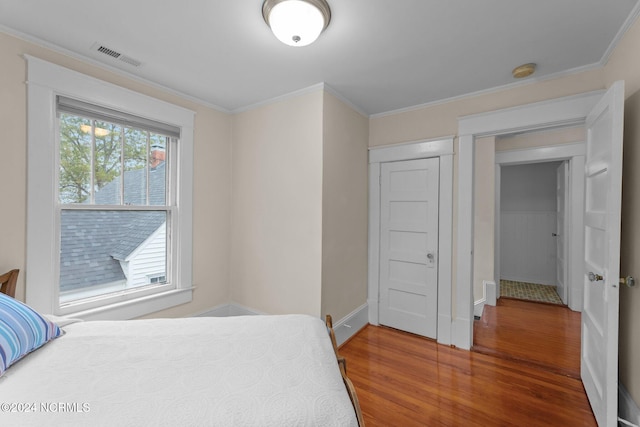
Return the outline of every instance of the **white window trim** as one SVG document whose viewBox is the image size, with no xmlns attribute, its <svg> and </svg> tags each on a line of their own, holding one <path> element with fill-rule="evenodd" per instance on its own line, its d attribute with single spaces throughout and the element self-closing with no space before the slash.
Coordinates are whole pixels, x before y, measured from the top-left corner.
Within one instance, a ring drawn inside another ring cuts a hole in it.
<svg viewBox="0 0 640 427">
<path fill-rule="evenodd" d="M 178 187 L 176 192 L 178 219 L 177 228 L 172 235 L 174 242 L 175 266 L 172 276 L 177 288 L 167 291 L 69 314 L 86 320 L 101 319 L 129 319 L 192 301 L 192 242 L 193 134 L 194 112 L 186 109 L 100 80 L 25 54 L 27 64 L 27 126 L 28 130 L 27 217 L 26 302 L 36 310 L 46 313 L 57 313 L 58 307 L 54 285 L 59 274 L 56 238 L 59 221 L 55 214 L 57 201 L 56 166 L 56 95 L 62 95 L 178 126 L 181 130 L 181 137 L 178 146 Z"/>
</svg>

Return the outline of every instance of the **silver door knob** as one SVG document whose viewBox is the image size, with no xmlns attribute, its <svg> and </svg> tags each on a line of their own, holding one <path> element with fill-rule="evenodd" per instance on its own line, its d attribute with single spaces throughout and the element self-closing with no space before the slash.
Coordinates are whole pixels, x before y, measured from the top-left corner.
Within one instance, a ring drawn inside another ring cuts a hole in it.
<svg viewBox="0 0 640 427">
<path fill-rule="evenodd" d="M 631 276 L 627 276 L 627 277 L 619 279 L 619 283 L 622 285 L 626 285 L 628 287 L 634 287 L 635 285 L 635 278 Z"/>
<path fill-rule="evenodd" d="M 591 272 L 588 273 L 588 280 L 592 282 L 601 281 L 603 280 L 603 276 Z"/>
</svg>

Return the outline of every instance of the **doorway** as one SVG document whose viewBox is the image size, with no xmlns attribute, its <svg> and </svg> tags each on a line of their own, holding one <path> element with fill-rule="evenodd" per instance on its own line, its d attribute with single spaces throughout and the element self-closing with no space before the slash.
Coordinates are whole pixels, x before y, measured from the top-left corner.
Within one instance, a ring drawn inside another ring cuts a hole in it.
<svg viewBox="0 0 640 427">
<path fill-rule="evenodd" d="M 521 130 L 548 129 L 554 126 L 585 123 L 587 136 L 585 161 L 579 178 L 583 181 L 583 195 L 587 203 L 581 204 L 584 226 L 581 243 L 584 250 L 582 259 L 584 291 L 585 296 L 581 326 L 584 337 L 581 341 L 581 378 L 599 425 L 614 425 L 616 421 L 618 384 L 617 379 L 619 279 L 622 160 L 622 129 L 624 105 L 624 81 L 617 81 L 605 92 L 596 92 L 461 118 L 459 120 L 459 172 L 456 304 L 462 315 L 456 318 L 454 342 L 466 347 L 472 345 L 473 323 L 472 285 L 474 257 L 473 250 L 473 155 L 476 138 L 483 135 L 499 135 Z"/>
<path fill-rule="evenodd" d="M 501 168 L 500 192 L 500 221 L 496 224 L 500 229 L 500 252 L 495 255 L 500 257 L 500 293 L 497 297 L 504 297 L 563 305 L 567 304 L 566 270 L 567 254 L 565 228 L 568 217 L 565 213 L 569 168 L 569 161 L 560 161 L 507 165 Z"/>
<path fill-rule="evenodd" d="M 582 213 L 584 201 L 584 172 L 585 150 L 583 125 L 565 128 L 500 137 L 496 139 L 495 163 L 494 276 L 497 297 L 506 293 L 500 286 L 501 280 L 557 286 L 557 291 L 562 303 L 574 311 L 582 311 L 583 301 L 582 264 L 584 219 Z M 538 145 L 523 149 L 511 149 L 515 145 L 521 145 L 524 140 Z M 502 201 L 503 194 L 508 198 Z"/>
<path fill-rule="evenodd" d="M 571 174 L 584 169 L 584 125 L 504 135 L 495 139 L 495 148 L 491 150 L 496 163 L 494 184 L 495 204 L 494 238 L 495 242 L 494 260 L 495 264 L 494 280 L 497 285 L 497 306 L 485 306 L 481 317 L 474 322 L 474 351 L 535 364 L 547 370 L 579 378 L 580 350 L 580 314 L 567 308 L 571 287 L 581 288 L 580 276 L 572 272 L 571 260 L 581 258 L 572 253 L 573 241 L 579 240 L 582 224 L 576 214 L 582 209 L 572 209 L 572 204 L 582 204 L 580 180 Z M 547 300 L 540 293 L 556 296 L 554 301 Z M 539 302 L 554 302 L 553 306 Z"/>
</svg>

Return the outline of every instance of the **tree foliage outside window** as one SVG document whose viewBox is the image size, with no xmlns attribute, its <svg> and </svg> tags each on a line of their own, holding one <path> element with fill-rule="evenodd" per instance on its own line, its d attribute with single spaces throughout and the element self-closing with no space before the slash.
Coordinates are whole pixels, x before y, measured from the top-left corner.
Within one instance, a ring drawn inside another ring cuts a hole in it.
<svg viewBox="0 0 640 427">
<path fill-rule="evenodd" d="M 61 112 L 59 121 L 60 133 L 60 161 L 59 196 L 61 204 L 96 203 L 94 196 L 107 185 L 130 171 L 143 169 L 157 165 L 157 152 L 166 150 L 166 136 L 107 122 L 82 117 Z M 102 200 L 101 204 L 123 204 L 119 197 L 113 200 Z M 144 187 L 135 190 L 144 194 Z M 135 198 L 145 200 L 145 197 Z M 125 186 L 129 184 L 125 181 Z"/>
</svg>

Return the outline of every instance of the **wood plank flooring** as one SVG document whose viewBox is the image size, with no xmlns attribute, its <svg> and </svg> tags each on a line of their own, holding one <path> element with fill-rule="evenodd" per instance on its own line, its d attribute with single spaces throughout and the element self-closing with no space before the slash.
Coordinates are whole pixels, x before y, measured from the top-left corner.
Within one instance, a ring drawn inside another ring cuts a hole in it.
<svg viewBox="0 0 640 427">
<path fill-rule="evenodd" d="M 487 354 L 518 360 L 537 365 L 541 368 L 579 379 L 580 373 L 581 313 L 572 311 L 564 306 L 537 303 L 514 299 L 500 298 L 495 307 L 485 305 L 482 318 L 474 323 L 474 350 Z"/>
<path fill-rule="evenodd" d="M 388 328 L 368 325 L 340 348 L 340 354 L 347 359 L 348 375 L 356 387 L 366 426 L 404 427 L 419 426 L 584 426 L 595 427 L 596 423 L 580 380 L 544 370 L 533 364 L 528 364 L 505 358 L 452 348 L 421 337 Z"/>
</svg>

